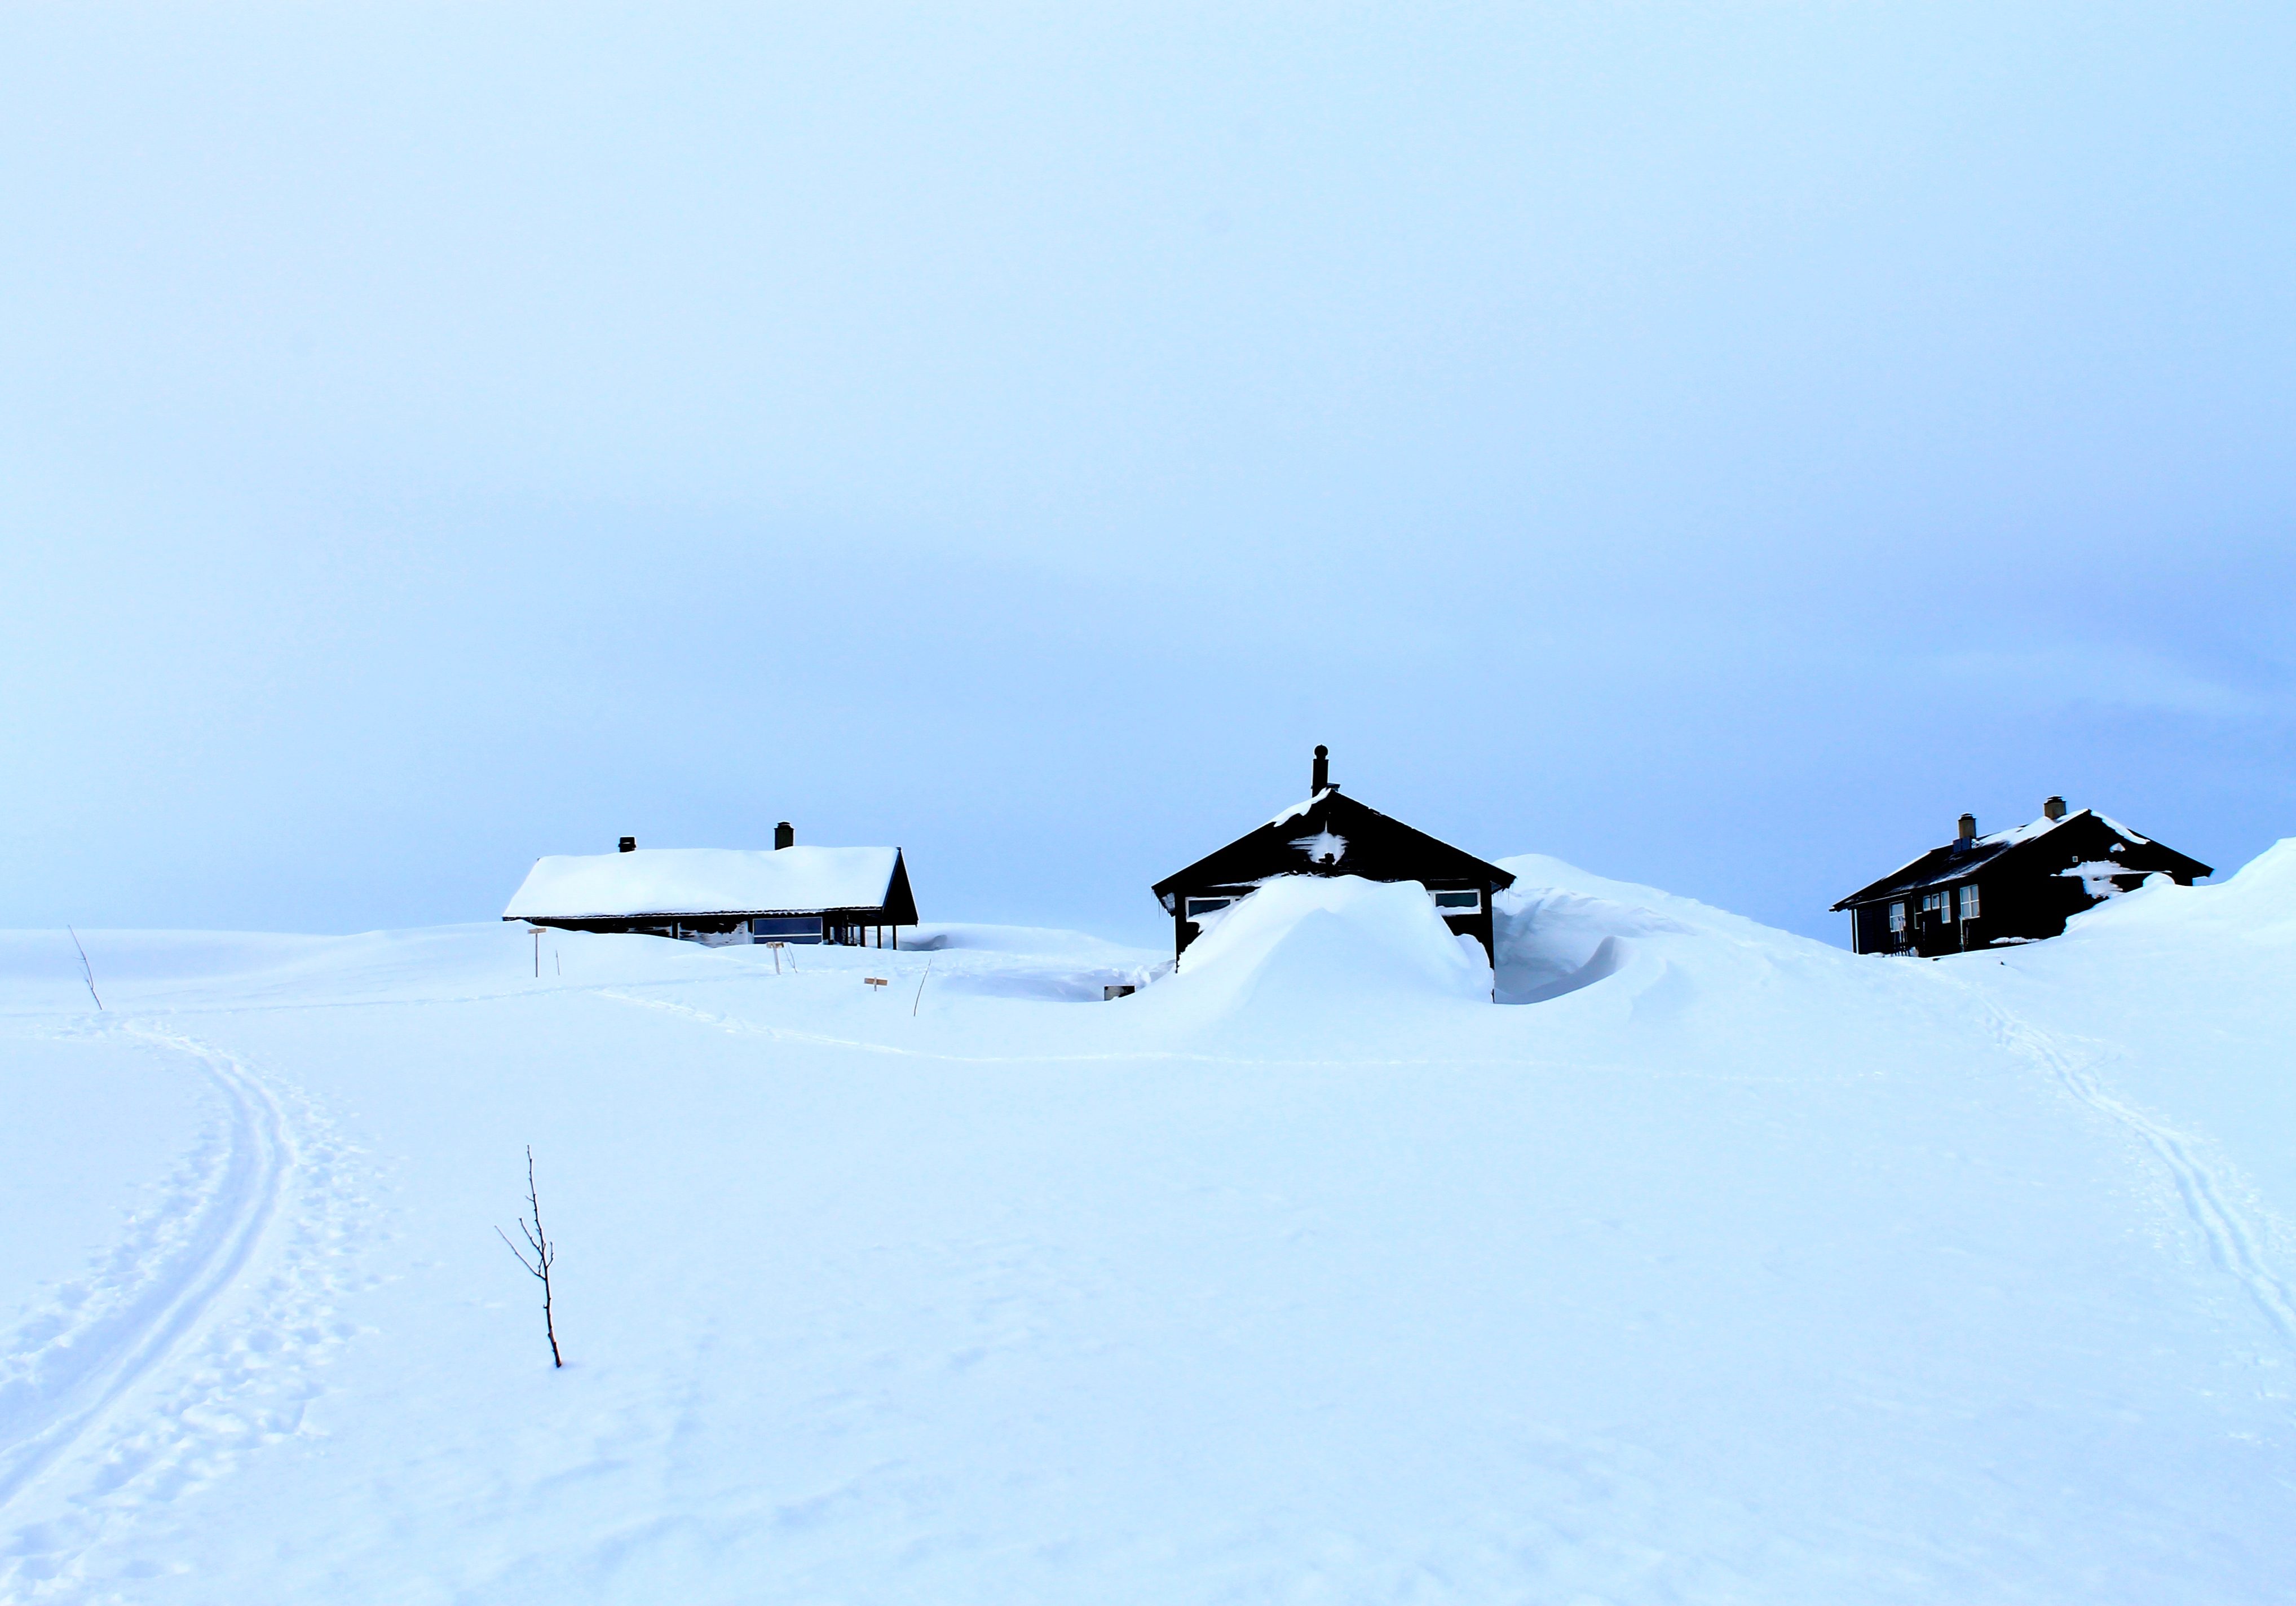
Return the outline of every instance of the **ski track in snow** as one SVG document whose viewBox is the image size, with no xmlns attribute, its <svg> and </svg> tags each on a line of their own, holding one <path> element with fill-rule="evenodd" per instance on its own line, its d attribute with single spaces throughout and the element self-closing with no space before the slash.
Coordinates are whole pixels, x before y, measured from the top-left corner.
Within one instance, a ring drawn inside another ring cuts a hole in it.
<svg viewBox="0 0 2296 1606">
<path fill-rule="evenodd" d="M 2234 1184 L 2202 1158 L 2193 1140 L 2146 1115 L 2110 1092 L 2093 1073 L 2043 1033 L 1995 1004 L 1988 1004 L 1997 1033 L 2012 1050 L 2038 1065 L 2077 1101 L 2112 1120 L 2140 1139 L 2166 1168 L 2175 1184 L 2183 1209 L 2202 1237 L 2213 1264 L 2240 1282 L 2284 1342 L 2296 1348 L 2296 1298 L 2270 1267 L 2264 1234 L 2233 1200 Z"/>
<path fill-rule="evenodd" d="M 359 1216 L 346 1149 L 299 1097 L 262 1077 L 234 1054 L 186 1037 L 130 1020 L 99 1031 L 191 1058 L 217 1093 L 221 1111 L 119 1241 L 0 1344 L 0 1601 L 90 1597 L 87 1563 L 121 1525 L 224 1474 L 245 1450 L 300 1430 L 305 1403 L 318 1390 L 310 1370 L 352 1332 L 333 1309 L 346 1285 L 340 1268 Z"/>
</svg>

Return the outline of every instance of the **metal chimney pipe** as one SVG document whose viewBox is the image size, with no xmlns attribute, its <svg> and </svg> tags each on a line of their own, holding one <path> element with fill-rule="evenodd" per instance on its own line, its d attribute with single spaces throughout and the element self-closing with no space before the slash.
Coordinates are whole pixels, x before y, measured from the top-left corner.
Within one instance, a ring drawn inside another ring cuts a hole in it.
<svg viewBox="0 0 2296 1606">
<path fill-rule="evenodd" d="M 2067 813 L 2065 801 L 2062 797 L 2053 795 L 2046 799 L 2044 806 L 2045 815 L 2053 822 L 2062 820 Z"/>
<path fill-rule="evenodd" d="M 794 833 L 791 823 L 785 821 L 777 823 L 775 832 L 774 847 L 776 851 L 792 847 L 794 843 Z"/>
<path fill-rule="evenodd" d="M 636 841 L 634 836 L 624 836 L 619 839 L 619 851 L 624 853 L 634 852 L 636 848 Z"/>
<path fill-rule="evenodd" d="M 1311 795 L 1327 790 L 1329 783 L 1328 747 L 1319 744 L 1315 748 L 1312 769 Z"/>
<path fill-rule="evenodd" d="M 1976 822 L 1972 814 L 1964 812 L 1958 818 L 1958 840 L 1964 847 L 1972 843 L 1976 834 Z"/>
</svg>

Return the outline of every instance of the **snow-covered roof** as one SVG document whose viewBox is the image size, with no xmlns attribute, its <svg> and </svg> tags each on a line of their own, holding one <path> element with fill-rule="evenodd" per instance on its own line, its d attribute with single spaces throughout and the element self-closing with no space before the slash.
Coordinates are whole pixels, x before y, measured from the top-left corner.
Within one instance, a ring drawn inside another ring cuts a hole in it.
<svg viewBox="0 0 2296 1606">
<path fill-rule="evenodd" d="M 2110 825 L 2113 823 L 2087 808 L 2054 819 L 2044 816 L 2021 825 L 1976 838 L 1965 850 L 1949 847 L 1929 849 L 1852 897 L 1865 897 L 1878 889 L 1893 886 L 1899 891 L 1964 878 L 2009 848 L 2033 841 L 2073 821 L 2088 815 Z"/>
<path fill-rule="evenodd" d="M 1279 826 L 1292 820 L 1305 815 L 1319 803 L 1337 791 L 1336 787 L 1326 787 L 1316 791 L 1310 798 L 1286 809 L 1268 822 L 1269 826 Z"/>
<path fill-rule="evenodd" d="M 2208 867 L 2153 842 L 2097 811 L 2083 808 L 2054 819 L 2045 816 L 2009 829 L 1977 838 L 1965 847 L 1956 843 L 1931 849 L 1833 905 L 1837 910 L 1876 899 L 1965 881 L 2000 860 L 2004 855 L 2068 828 L 2085 827 L 2071 839 L 2077 845 L 2097 827 L 2126 846 L 2150 850 L 2151 868 L 2162 868 L 2162 856 L 2198 876 L 2210 873 Z M 2125 875 L 2144 873 L 2132 867 L 2119 871 Z M 2117 844 L 2110 851 L 2123 851 Z"/>
<path fill-rule="evenodd" d="M 537 860 L 504 914 L 504 919 L 611 919 L 658 914 L 811 914 L 829 910 L 878 908 L 886 905 L 899 855 L 896 848 L 792 847 L 777 850 L 645 849 L 602 855 L 546 856 Z"/>
<path fill-rule="evenodd" d="M 2129 842 L 2146 845 L 2150 840 L 2136 833 L 2117 821 L 2093 809 L 2084 808 L 2054 819 L 2046 815 L 2021 825 L 1975 839 L 1975 848 L 2013 846 L 2035 840 L 2085 816 L 2094 819 Z"/>
</svg>

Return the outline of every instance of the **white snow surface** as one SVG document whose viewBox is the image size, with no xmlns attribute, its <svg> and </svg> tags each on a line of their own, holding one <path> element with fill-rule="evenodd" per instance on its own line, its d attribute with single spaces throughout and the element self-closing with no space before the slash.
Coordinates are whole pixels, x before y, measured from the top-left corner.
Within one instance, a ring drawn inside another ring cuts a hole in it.
<svg viewBox="0 0 2296 1606">
<path fill-rule="evenodd" d="M 750 948 L 545 933 L 496 923 L 339 938 L 84 931 L 102 1012 L 63 932 L 0 933 L 0 1600 L 10 1602 L 2270 1602 L 2296 1589 L 2296 841 L 2212 888 L 2151 883 L 2075 919 L 2061 939 L 1934 962 L 1861 957 L 1538 856 L 1507 860 L 1496 973 L 1449 936 L 1422 890 L 1330 878 L 1274 882 L 1228 911 L 1182 963 L 1061 932 L 928 927 L 917 951 Z M 550 1367 L 536 1290 L 495 1234 L 521 1208 L 529 1143 L 554 1240 L 563 1372 Z"/>
<path fill-rule="evenodd" d="M 797 847 L 775 850 L 704 849 L 636 849 L 627 853 L 546 856 L 537 860 L 504 911 L 504 919 L 611 918 L 652 914 L 791 914 L 883 905 L 898 857 L 895 848 Z"/>
</svg>

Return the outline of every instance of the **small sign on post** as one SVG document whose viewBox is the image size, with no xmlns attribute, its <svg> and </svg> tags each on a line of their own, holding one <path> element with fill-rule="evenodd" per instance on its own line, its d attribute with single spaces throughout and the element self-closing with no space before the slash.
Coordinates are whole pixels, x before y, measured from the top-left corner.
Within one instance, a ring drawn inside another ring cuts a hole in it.
<svg viewBox="0 0 2296 1606">
<path fill-rule="evenodd" d="M 865 984 L 881 991 L 889 985 L 889 979 L 881 977 L 870 976 L 864 976 Z"/>
</svg>

